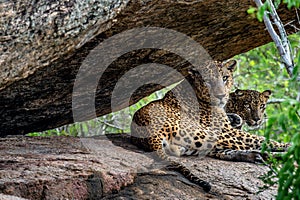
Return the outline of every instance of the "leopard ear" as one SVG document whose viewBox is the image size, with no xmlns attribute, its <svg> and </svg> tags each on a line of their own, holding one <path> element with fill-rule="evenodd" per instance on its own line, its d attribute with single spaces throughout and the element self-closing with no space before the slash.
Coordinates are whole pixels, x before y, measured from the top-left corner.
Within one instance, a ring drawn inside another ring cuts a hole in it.
<svg viewBox="0 0 300 200">
<path fill-rule="evenodd" d="M 228 70 L 232 72 L 235 70 L 237 62 L 236 60 L 231 60 L 227 62 L 226 61 L 225 65 Z"/>
<path fill-rule="evenodd" d="M 243 90 L 240 90 L 238 89 L 234 92 L 238 95 L 236 96 L 243 96 L 244 95 Z"/>
<path fill-rule="evenodd" d="M 262 92 L 263 96 L 267 98 L 269 98 L 272 93 L 272 91 L 270 90 L 264 90 L 266 91 Z"/>
</svg>

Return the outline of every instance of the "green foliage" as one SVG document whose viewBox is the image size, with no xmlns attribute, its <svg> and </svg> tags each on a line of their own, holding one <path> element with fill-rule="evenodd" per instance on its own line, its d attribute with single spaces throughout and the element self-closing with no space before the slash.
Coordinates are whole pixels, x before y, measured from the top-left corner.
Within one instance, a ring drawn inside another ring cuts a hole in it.
<svg viewBox="0 0 300 200">
<path fill-rule="evenodd" d="M 258 20 L 261 22 L 263 21 L 263 18 L 265 13 L 268 9 L 269 5 L 267 1 L 260 7 L 259 7 L 256 15 Z"/>
<path fill-rule="evenodd" d="M 271 10 L 270 7 L 269 1 L 267 0 L 266 0 L 261 7 L 258 8 L 250 6 L 250 7 L 247 11 L 247 13 L 251 15 L 255 15 L 256 13 L 256 18 L 261 22 L 263 21 L 263 17 L 265 12 Z M 285 3 L 288 8 L 288 9 L 295 8 L 299 8 L 300 6 L 300 0 L 282 0 L 284 1 L 278 0 L 274 0 L 273 3 L 276 9 L 277 8 L 278 8 L 281 3 Z"/>
<path fill-rule="evenodd" d="M 299 8 L 300 4 L 300 0 L 283 0 L 283 3 L 287 4 L 288 9 L 290 9 L 294 7 L 297 8 Z"/>
<path fill-rule="evenodd" d="M 256 7 L 252 7 L 252 5 L 247 11 L 248 14 L 255 14 L 253 13 L 257 12 L 257 8 Z"/>
<path fill-rule="evenodd" d="M 281 100 L 276 103 L 268 104 L 266 111 L 268 119 L 264 128 L 258 131 L 251 131 L 255 134 L 263 135 L 268 139 L 272 139 L 284 142 L 291 142 L 292 146 L 282 158 L 278 159 L 274 158 L 267 162 L 272 169 L 261 178 L 266 183 L 265 188 L 275 184 L 279 183 L 277 199 L 299 199 L 300 191 L 300 178 L 299 174 L 300 150 L 300 104 L 299 100 L 300 90 L 300 85 L 296 78 L 299 74 L 300 58 L 300 35 L 296 34 L 289 37 L 295 58 L 296 66 L 294 70 L 294 75 L 292 80 L 288 75 L 284 66 L 279 62 L 280 58 L 277 52 L 275 45 L 272 43 L 265 45 L 246 53 L 235 57 L 239 63 L 235 77 L 235 88 L 246 89 L 253 89 L 261 91 L 268 89 L 272 90 L 272 100 Z"/>
<path fill-rule="evenodd" d="M 279 61 L 279 56 L 274 44 L 270 43 L 252 51 L 235 57 L 239 62 L 235 76 L 235 88 L 246 89 L 252 89 L 262 91 L 268 89 L 272 90 L 272 99 L 278 99 L 284 102 L 279 103 L 269 104 L 266 111 L 268 115 L 269 119 L 266 129 L 260 130 L 258 134 L 267 135 L 272 132 L 271 138 L 276 140 L 285 141 L 285 142 L 290 140 L 292 135 L 298 132 L 300 128 L 296 121 L 298 116 L 296 111 L 298 108 L 299 103 L 295 100 L 298 94 L 298 88 L 300 88 L 299 82 L 295 81 L 295 78 L 291 80 L 288 75 L 284 66 Z M 294 62 L 298 63 L 299 51 L 299 35 L 294 35 L 290 37 L 292 47 L 293 47 L 297 56 Z"/>
<path fill-rule="evenodd" d="M 278 191 L 276 199 L 281 200 L 299 199 L 300 193 L 300 171 L 299 167 L 300 163 L 300 134 L 295 134 L 291 141 L 293 145 L 289 148 L 287 153 L 281 156 L 280 160 L 273 158 L 268 162 L 271 169 L 263 176 L 260 178 L 265 182 L 265 186 L 261 190 L 267 189 L 270 185 L 271 186 L 278 184 Z"/>
<path fill-rule="evenodd" d="M 260 48 L 259 52 L 252 51 L 244 57 L 240 58 L 244 64 L 249 63 L 249 67 L 254 68 L 257 72 L 250 70 L 255 75 L 251 76 L 257 80 L 264 80 L 263 86 L 274 91 L 273 97 L 283 99 L 283 102 L 270 106 L 269 104 L 267 111 L 269 118 L 265 129 L 260 131 L 259 134 L 264 134 L 268 141 L 270 138 L 285 142 L 291 141 L 292 145 L 287 152 L 280 160 L 272 159 L 268 161 L 271 169 L 266 175 L 262 177 L 266 187 L 273 185 L 278 181 L 279 185 L 276 199 L 299 199 L 300 195 L 300 172 L 299 168 L 300 156 L 300 101 L 300 85 L 296 78 L 299 77 L 300 59 L 299 43 L 300 39 L 300 35 L 294 35 L 289 38 L 295 57 L 294 62 L 297 64 L 293 71 L 293 76 L 290 80 L 283 67 L 279 68 L 280 64 L 278 61 L 279 56 L 276 51 L 274 45 L 270 44 Z M 257 20 L 262 21 L 265 12 L 269 10 L 269 1 L 266 1 L 259 9 L 251 8 L 248 9 L 248 14 L 252 15 L 256 13 Z M 283 0 L 283 4 L 287 4 L 288 9 L 291 9 L 292 7 L 299 8 L 300 4 L 300 0 Z M 277 9 L 282 0 L 275 0 L 274 4 Z M 247 84 L 248 81 L 244 77 L 241 81 L 242 84 Z M 262 71 L 264 66 L 268 66 L 269 70 L 267 71 Z M 252 86 L 256 85 L 255 81 L 250 81 Z M 257 88 L 261 89 L 258 82 Z M 253 55 L 256 59 L 250 59 Z M 250 87 L 250 85 L 242 85 L 246 87 Z M 257 73 L 260 69 L 261 73 Z M 264 75 L 265 79 L 261 79 Z"/>
<path fill-rule="evenodd" d="M 298 199 L 300 196 L 300 171 L 299 167 L 300 163 L 300 134 L 295 134 L 292 139 L 293 146 L 289 149 L 287 153 L 282 157 L 282 166 L 278 173 L 279 177 L 279 185 L 277 199 L 284 199 L 282 200 L 289 199 Z"/>
</svg>

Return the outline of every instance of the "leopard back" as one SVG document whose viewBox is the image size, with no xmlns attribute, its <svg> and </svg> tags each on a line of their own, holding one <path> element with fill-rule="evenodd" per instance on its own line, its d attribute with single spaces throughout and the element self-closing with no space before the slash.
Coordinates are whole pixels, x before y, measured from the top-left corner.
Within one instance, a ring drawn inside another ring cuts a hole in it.
<svg viewBox="0 0 300 200">
<path fill-rule="evenodd" d="M 210 134 L 210 137 L 204 139 L 207 139 L 213 141 L 213 133 L 205 133 L 203 126 L 208 126 L 211 122 L 210 109 L 211 105 L 223 108 L 229 98 L 229 92 L 233 82 L 233 71 L 237 61 L 232 61 L 225 63 L 215 61 L 206 66 L 208 73 L 215 73 L 209 75 L 211 78 L 203 77 L 196 69 L 188 69 L 187 76 L 184 83 L 183 82 L 167 93 L 163 99 L 157 100 L 150 103 L 140 109 L 134 114 L 131 126 L 131 132 L 133 139 L 133 143 L 139 146 L 144 146 L 143 149 L 153 151 L 161 148 L 162 141 L 164 138 L 168 141 L 176 141 L 176 144 L 180 146 L 200 146 L 195 144 L 192 144 L 188 141 L 192 141 L 191 137 L 199 130 L 198 136 L 205 137 Z M 205 113 L 206 117 L 199 115 L 201 111 Z M 192 86 L 193 90 L 187 90 L 188 85 Z M 187 134 L 192 131 L 193 135 Z M 217 73 L 216 73 L 213 69 L 217 69 Z M 148 141 L 145 143 L 141 141 L 143 141 Z"/>
</svg>

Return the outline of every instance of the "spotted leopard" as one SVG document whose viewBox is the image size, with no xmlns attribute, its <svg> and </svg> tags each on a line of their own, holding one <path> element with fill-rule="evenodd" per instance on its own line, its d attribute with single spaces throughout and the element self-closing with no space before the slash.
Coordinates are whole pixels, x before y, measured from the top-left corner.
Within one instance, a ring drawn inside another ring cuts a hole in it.
<svg viewBox="0 0 300 200">
<path fill-rule="evenodd" d="M 188 69 L 185 80 L 167 93 L 163 99 L 152 102 L 143 107 L 134 114 L 133 121 L 131 125 L 132 143 L 147 151 L 155 151 L 161 159 L 169 161 L 171 168 L 183 174 L 188 180 L 201 186 L 205 191 L 209 191 L 211 187 L 209 183 L 192 174 L 191 171 L 181 164 L 171 159 L 167 153 L 178 156 L 187 155 L 197 155 L 201 156 L 205 155 L 226 160 L 254 162 L 260 159 L 260 151 L 265 138 L 247 133 L 232 127 L 224 110 L 224 107 L 229 97 L 229 92 L 233 83 L 232 74 L 237 61 L 230 61 L 226 63 L 214 62 L 208 62 L 201 75 L 196 69 Z M 268 147 L 273 151 L 281 151 L 289 145 L 271 141 Z M 192 86 L 192 90 L 186 89 Z"/>
</svg>

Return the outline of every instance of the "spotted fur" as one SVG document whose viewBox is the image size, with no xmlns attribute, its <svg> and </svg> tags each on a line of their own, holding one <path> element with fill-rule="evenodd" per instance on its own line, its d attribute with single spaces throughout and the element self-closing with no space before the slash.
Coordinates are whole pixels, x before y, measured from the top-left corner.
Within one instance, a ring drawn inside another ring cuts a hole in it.
<svg viewBox="0 0 300 200">
<path fill-rule="evenodd" d="M 132 137 L 132 142 L 145 150 L 156 152 L 160 158 L 169 161 L 171 168 L 183 174 L 188 180 L 201 186 L 205 191 L 209 191 L 211 187 L 209 183 L 200 179 L 191 173 L 191 171 L 181 164 L 172 160 L 167 153 L 178 156 L 187 155 L 197 155 L 201 156 L 205 155 L 226 160 L 256 162 L 260 157 L 259 151 L 265 138 L 247 133 L 232 127 L 224 110 L 224 106 L 229 98 L 229 92 L 233 83 L 232 74 L 237 61 L 230 61 L 227 63 L 213 62 L 209 62 L 201 75 L 197 70 L 189 69 L 187 71 L 186 79 L 180 84 L 167 93 L 163 99 L 152 102 L 143 107 L 134 114 L 133 121 L 131 125 Z M 269 146 L 272 151 L 281 151 L 289 145 L 271 141 Z M 187 89 L 191 86 L 192 90 Z"/>
<path fill-rule="evenodd" d="M 230 120 L 232 124 L 231 123 L 232 126 L 240 129 L 241 128 L 243 124 L 247 124 L 250 128 L 255 129 L 259 128 L 264 121 L 265 111 L 265 107 L 266 109 L 267 102 L 272 92 L 270 90 L 266 90 L 262 92 L 261 92 L 254 90 L 241 90 L 237 89 L 237 90 L 229 95 L 229 99 L 225 107 L 226 114 L 227 113 L 233 113 L 239 115 L 242 119 L 242 123 L 240 123 L 236 122 L 236 119 Z"/>
</svg>

